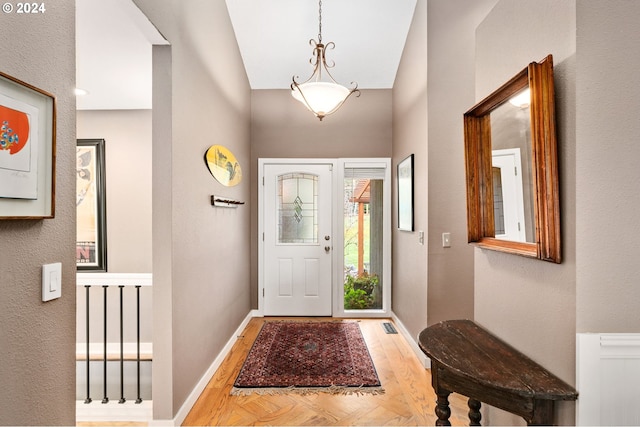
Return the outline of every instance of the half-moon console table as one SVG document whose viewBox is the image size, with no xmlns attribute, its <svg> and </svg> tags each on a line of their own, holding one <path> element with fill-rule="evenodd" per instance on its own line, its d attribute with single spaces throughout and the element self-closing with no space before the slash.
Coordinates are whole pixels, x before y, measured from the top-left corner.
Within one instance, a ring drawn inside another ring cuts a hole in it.
<svg viewBox="0 0 640 427">
<path fill-rule="evenodd" d="M 481 416 L 480 412 L 481 402 L 485 403 L 523 417 L 529 425 L 552 425 L 555 400 L 576 400 L 578 395 L 576 390 L 552 374 L 547 370 L 470 320 L 452 320 L 438 323 L 423 330 L 419 336 L 419 345 L 423 352 L 431 359 L 432 384 L 437 396 L 437 405 L 435 411 L 438 418 L 436 425 L 443 426 L 451 425 L 449 419 L 451 412 L 449 406 L 448 397 L 453 391 L 468 397 L 470 425 L 480 425 Z"/>
</svg>

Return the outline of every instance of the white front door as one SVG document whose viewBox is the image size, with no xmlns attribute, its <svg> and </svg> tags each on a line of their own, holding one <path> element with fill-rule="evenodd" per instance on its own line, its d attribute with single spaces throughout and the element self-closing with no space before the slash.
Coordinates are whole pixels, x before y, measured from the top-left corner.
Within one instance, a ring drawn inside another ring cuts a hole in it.
<svg viewBox="0 0 640 427">
<path fill-rule="evenodd" d="M 333 163 L 316 164 L 276 163 L 261 163 L 263 167 L 262 212 L 262 230 L 263 234 L 261 270 L 262 302 L 263 314 L 267 316 L 332 316 L 332 310 L 332 209 Z"/>
<path fill-rule="evenodd" d="M 505 240 L 522 242 L 526 241 L 524 214 L 523 187 L 522 181 L 520 148 L 493 150 L 492 155 L 494 198 L 495 237 Z"/>
</svg>

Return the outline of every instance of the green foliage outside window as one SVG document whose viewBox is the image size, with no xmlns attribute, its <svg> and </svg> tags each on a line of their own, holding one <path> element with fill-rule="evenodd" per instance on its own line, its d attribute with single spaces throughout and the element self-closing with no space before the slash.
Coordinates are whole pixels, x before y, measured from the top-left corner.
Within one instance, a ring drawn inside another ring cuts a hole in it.
<svg viewBox="0 0 640 427">
<path fill-rule="evenodd" d="M 378 293 L 379 279 L 377 275 L 370 275 L 366 272 L 358 276 L 353 276 L 347 273 L 344 288 L 344 303 L 345 309 L 368 309 L 373 308 L 376 303 L 376 293 Z"/>
</svg>

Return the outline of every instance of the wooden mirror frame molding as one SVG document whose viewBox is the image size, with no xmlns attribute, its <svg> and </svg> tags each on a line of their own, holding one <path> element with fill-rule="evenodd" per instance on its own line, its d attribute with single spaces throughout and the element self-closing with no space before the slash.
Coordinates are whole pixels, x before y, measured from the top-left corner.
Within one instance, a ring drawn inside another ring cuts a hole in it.
<svg viewBox="0 0 640 427">
<path fill-rule="evenodd" d="M 555 120 L 553 65 L 552 54 L 538 63 L 533 62 L 501 87 L 464 114 L 464 128 L 467 198 L 468 242 L 483 248 L 505 252 L 557 263 L 561 262 L 560 210 L 557 147 Z M 508 241 L 495 238 L 492 174 L 492 158 L 490 113 L 528 85 L 531 93 L 530 113 L 531 119 L 532 176 L 535 220 L 535 243 Z"/>
</svg>

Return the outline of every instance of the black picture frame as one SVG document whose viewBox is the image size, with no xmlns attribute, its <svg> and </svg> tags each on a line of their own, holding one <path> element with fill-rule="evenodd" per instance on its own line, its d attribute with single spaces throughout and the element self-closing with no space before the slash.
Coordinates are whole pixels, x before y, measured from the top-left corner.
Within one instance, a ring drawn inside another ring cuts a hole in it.
<svg viewBox="0 0 640 427">
<path fill-rule="evenodd" d="M 397 164 L 397 173 L 396 178 L 397 186 L 398 208 L 398 229 L 404 231 L 414 231 L 414 214 L 413 210 L 414 200 L 414 155 L 412 154 Z"/>
<path fill-rule="evenodd" d="M 84 271 L 107 272 L 106 211 L 105 149 L 105 139 L 78 139 L 76 151 L 77 161 L 77 177 L 76 200 L 77 217 L 76 262 L 77 270 Z"/>
</svg>

